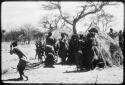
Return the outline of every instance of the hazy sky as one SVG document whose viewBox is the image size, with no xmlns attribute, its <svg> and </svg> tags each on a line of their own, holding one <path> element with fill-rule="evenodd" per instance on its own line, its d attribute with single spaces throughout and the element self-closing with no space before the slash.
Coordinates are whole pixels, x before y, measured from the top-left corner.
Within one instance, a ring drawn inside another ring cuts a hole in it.
<svg viewBox="0 0 125 85">
<path fill-rule="evenodd" d="M 3 29 L 10 30 L 10 27 L 21 26 L 19 25 L 28 24 L 33 24 L 34 26 L 38 26 L 38 23 L 41 17 L 44 16 L 49 13 L 50 15 L 52 12 L 50 14 L 50 11 L 46 11 L 41 8 L 41 4 L 42 4 L 46 3 L 42 1 L 43 2 L 33 1 L 35 2 L 31 1 L 24 2 L 18 1 L 17 2 L 11 1 L 7 1 L 2 3 L 2 10 L 1 17 L 2 21 L 1 19 L 2 27 Z M 123 16 L 124 12 L 123 13 L 124 8 L 122 7 L 124 7 L 122 3 L 118 3 L 120 4 L 116 6 L 112 6 L 105 8 L 107 12 L 114 15 L 115 16 L 114 20 L 115 19 L 114 29 L 116 30 L 123 29 L 123 24 L 124 18 L 123 20 L 124 14 Z M 79 7 L 77 6 L 81 3 L 79 2 L 66 2 L 62 3 L 63 7 L 62 8 L 64 12 L 67 12 L 72 14 L 76 12 L 75 7 Z M 77 30 L 81 30 L 83 29 L 79 29 L 83 27 L 78 26 Z"/>
</svg>

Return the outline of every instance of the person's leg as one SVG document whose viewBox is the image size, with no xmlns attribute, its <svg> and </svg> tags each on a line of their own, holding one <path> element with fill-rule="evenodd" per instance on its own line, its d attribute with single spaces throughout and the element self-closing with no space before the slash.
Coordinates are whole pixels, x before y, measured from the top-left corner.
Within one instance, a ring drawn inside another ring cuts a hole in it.
<svg viewBox="0 0 125 85">
<path fill-rule="evenodd" d="M 28 79 L 28 75 L 27 77 L 24 73 L 24 69 L 23 68 L 21 74 L 22 72 L 22 77 L 23 75 L 26 79 L 27 81 Z"/>
<path fill-rule="evenodd" d="M 64 65 L 66 61 L 66 55 L 67 57 L 65 50 L 62 54 L 62 61 Z"/>
<path fill-rule="evenodd" d="M 35 60 L 38 54 L 36 51 L 35 58 Z"/>
<path fill-rule="evenodd" d="M 35 60 L 37 58 L 38 54 L 38 49 L 36 48 Z"/>
<path fill-rule="evenodd" d="M 28 78 L 24 73 L 24 72 L 26 65 L 26 61 L 23 61 L 21 70 L 21 74 L 26 78 L 27 81 L 28 79 Z"/>
<path fill-rule="evenodd" d="M 48 55 L 48 57 L 49 59 L 48 58 L 49 67 L 53 67 L 54 63 L 54 54 L 50 52 Z"/>
<path fill-rule="evenodd" d="M 61 63 L 62 64 L 66 63 L 65 62 L 65 58 L 66 56 L 64 51 L 63 51 L 60 53 Z"/>
<path fill-rule="evenodd" d="M 40 58 L 41 56 L 39 51 L 38 56 L 38 61 L 40 61 Z"/>
<path fill-rule="evenodd" d="M 21 71 L 21 62 L 20 60 L 17 66 L 17 69 L 19 73 L 20 76 L 19 79 L 23 79 Z"/>
<path fill-rule="evenodd" d="M 22 80 L 23 78 L 23 74 L 22 76 L 23 72 L 22 72 L 20 67 L 18 67 L 18 71 L 20 76 L 19 79 Z"/>
<path fill-rule="evenodd" d="M 59 63 L 63 64 L 63 60 L 62 56 L 60 56 L 61 62 Z"/>
<path fill-rule="evenodd" d="M 42 59 L 43 55 L 43 52 L 41 50 L 40 57 L 40 62 L 43 63 L 43 57 Z"/>
<path fill-rule="evenodd" d="M 44 56 L 44 52 L 42 51 L 41 59 L 42 63 L 44 62 L 43 58 Z"/>
<path fill-rule="evenodd" d="M 19 72 L 21 81 L 23 79 L 23 75 L 26 79 L 27 81 L 28 79 L 28 75 L 27 77 L 24 73 L 24 68 L 21 68 Z"/>
<path fill-rule="evenodd" d="M 28 79 L 28 75 L 27 77 L 24 73 L 23 75 L 26 79 L 27 81 Z"/>
</svg>

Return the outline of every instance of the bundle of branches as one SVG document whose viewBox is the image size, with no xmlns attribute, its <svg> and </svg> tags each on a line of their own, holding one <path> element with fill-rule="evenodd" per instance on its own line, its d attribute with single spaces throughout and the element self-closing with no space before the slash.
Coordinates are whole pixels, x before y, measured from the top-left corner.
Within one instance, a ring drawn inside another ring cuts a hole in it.
<svg viewBox="0 0 125 85">
<path fill-rule="evenodd" d="M 95 39 L 98 43 L 97 47 L 98 51 L 98 54 L 95 55 L 99 58 L 102 58 L 105 66 L 111 66 L 115 65 L 118 66 L 123 64 L 123 55 L 121 49 L 115 40 L 114 40 L 109 36 L 105 33 L 100 31 L 97 32 L 99 33 L 96 33 Z"/>
<path fill-rule="evenodd" d="M 25 70 L 29 70 L 41 67 L 41 62 L 37 62 L 31 63 L 33 62 L 27 62 Z"/>
</svg>

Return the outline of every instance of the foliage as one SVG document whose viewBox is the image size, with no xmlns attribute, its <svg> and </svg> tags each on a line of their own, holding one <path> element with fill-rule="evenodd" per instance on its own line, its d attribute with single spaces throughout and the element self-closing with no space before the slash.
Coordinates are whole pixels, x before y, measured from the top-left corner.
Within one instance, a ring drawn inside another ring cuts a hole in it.
<svg viewBox="0 0 125 85">
<path fill-rule="evenodd" d="M 17 28 L 19 30 L 12 30 L 8 32 L 5 33 L 3 37 L 3 41 L 8 41 L 6 42 L 17 40 L 21 41 L 20 40 L 20 38 L 21 36 L 26 37 L 31 39 L 35 39 L 36 37 L 35 38 L 36 34 L 37 32 L 38 34 L 38 30 L 33 27 L 33 26 L 29 24 L 24 24 L 26 25 L 23 25 Z"/>
<path fill-rule="evenodd" d="M 52 15 L 47 15 L 41 18 L 39 23 L 41 26 L 41 27 L 50 32 L 51 30 L 51 32 L 58 29 L 59 28 L 63 28 L 65 25 L 64 21 L 63 21 L 59 15 L 54 15 L 50 14 Z"/>
</svg>

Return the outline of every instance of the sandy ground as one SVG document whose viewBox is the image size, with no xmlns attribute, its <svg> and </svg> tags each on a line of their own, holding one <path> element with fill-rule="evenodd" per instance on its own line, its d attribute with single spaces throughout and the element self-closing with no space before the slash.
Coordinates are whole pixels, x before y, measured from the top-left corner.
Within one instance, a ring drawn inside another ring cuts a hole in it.
<svg viewBox="0 0 125 85">
<path fill-rule="evenodd" d="M 76 72 L 76 66 L 72 65 L 73 66 L 65 65 L 54 65 L 55 68 L 44 68 L 42 64 L 33 69 L 27 70 L 25 70 L 25 74 L 29 77 L 29 79 L 28 81 L 22 80 L 24 81 L 11 81 L 7 79 L 11 79 L 18 78 L 19 76 L 19 75 L 16 69 L 15 69 L 18 63 L 18 57 L 15 55 L 10 55 L 9 52 L 9 47 L 10 43 L 4 43 L 6 42 L 2 43 L 1 55 L 2 61 L 1 65 L 2 69 L 2 73 L 1 77 L 3 81 L 1 82 L 6 83 L 80 83 L 84 84 L 89 83 L 96 83 L 115 84 L 119 84 L 123 83 L 123 66 L 117 67 L 113 66 L 112 68 L 107 67 L 107 68 L 101 70 L 99 69 L 95 69 L 91 71 L 85 72 Z M 35 46 L 33 43 L 29 45 L 20 45 L 18 46 L 24 53 L 28 58 L 28 61 L 31 62 L 37 62 L 39 61 L 34 59 L 35 53 Z"/>
</svg>

